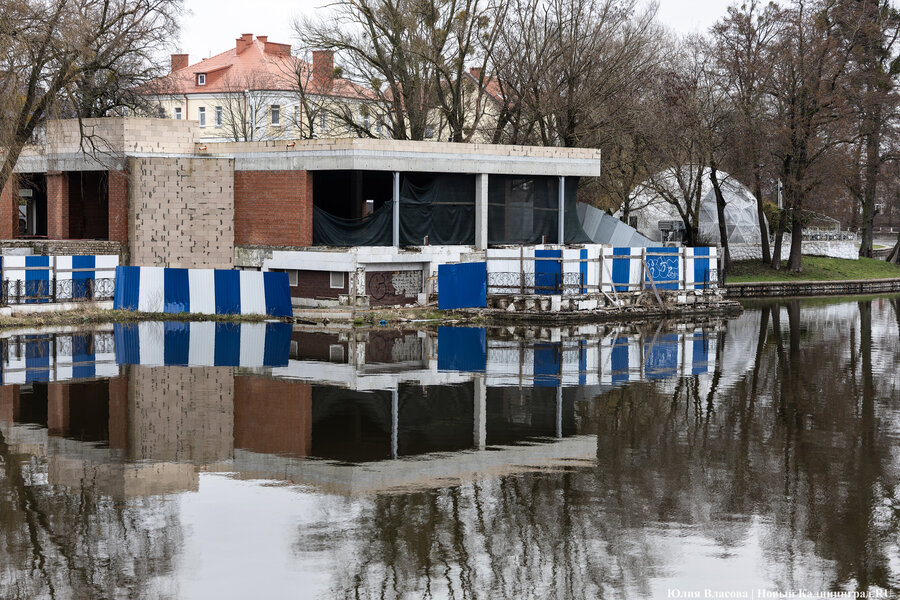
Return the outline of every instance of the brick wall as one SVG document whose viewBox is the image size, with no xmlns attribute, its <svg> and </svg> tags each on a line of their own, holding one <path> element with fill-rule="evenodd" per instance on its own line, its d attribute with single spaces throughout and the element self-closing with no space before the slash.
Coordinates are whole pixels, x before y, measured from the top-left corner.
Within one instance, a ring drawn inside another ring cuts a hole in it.
<svg viewBox="0 0 900 600">
<path fill-rule="evenodd" d="M 232 268 L 234 253 L 234 181 L 233 158 L 208 159 L 165 157 L 129 158 L 130 184 L 128 188 L 128 245 L 131 264 L 141 266 L 160 266 L 198 268 Z"/>
<path fill-rule="evenodd" d="M 310 246 L 312 242 L 312 178 L 307 171 L 235 171 L 234 179 L 235 243 L 283 246 Z"/>
<path fill-rule="evenodd" d="M 231 458 L 233 454 L 234 369 L 229 367 L 197 367 L 157 368 L 141 366 L 130 366 L 128 374 L 128 451 L 130 459 L 145 460 L 212 462 Z"/>
<path fill-rule="evenodd" d="M 15 182 L 11 180 L 7 184 L 0 192 L 0 239 L 11 239 L 16 237 L 18 233 L 18 200 L 14 192 Z"/>
<path fill-rule="evenodd" d="M 69 235 L 69 178 L 67 173 L 61 172 L 48 172 L 46 176 L 47 194 L 47 236 L 52 239 L 67 239 Z"/>
<path fill-rule="evenodd" d="M 310 453 L 312 440 L 312 411 L 311 384 L 246 376 L 236 376 L 234 384 L 234 447 L 257 452 L 304 457 Z"/>
<path fill-rule="evenodd" d="M 337 299 L 339 295 L 348 293 L 348 285 L 349 275 L 344 273 L 342 288 L 332 288 L 330 285 L 330 272 L 326 271 L 314 271 L 300 270 L 298 273 L 298 285 L 290 288 L 292 297 L 307 298 Z"/>
<path fill-rule="evenodd" d="M 128 223 L 128 174 L 123 171 L 110 171 L 108 175 L 108 240 L 127 243 L 128 239 L 127 227 Z"/>
</svg>

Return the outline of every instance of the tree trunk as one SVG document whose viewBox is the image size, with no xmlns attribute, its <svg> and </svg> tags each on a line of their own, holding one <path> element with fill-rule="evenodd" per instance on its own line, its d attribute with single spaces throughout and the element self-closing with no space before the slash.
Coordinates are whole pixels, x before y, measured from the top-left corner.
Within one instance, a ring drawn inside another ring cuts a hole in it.
<svg viewBox="0 0 900 600">
<path fill-rule="evenodd" d="M 717 176 L 717 167 L 714 160 L 710 162 L 710 180 L 712 184 L 716 198 L 717 213 L 720 242 L 723 249 L 724 257 L 724 268 L 726 275 L 731 271 L 733 266 L 730 252 L 725 219 L 725 202 Z"/>
<path fill-rule="evenodd" d="M 863 190 L 863 210 L 862 237 L 859 252 L 859 256 L 871 258 L 873 254 L 873 234 L 878 173 L 881 160 L 880 143 L 881 110 L 876 108 L 867 125 L 866 146 L 865 183 Z"/>
<path fill-rule="evenodd" d="M 792 215 L 791 249 L 788 264 L 788 269 L 793 272 L 802 272 L 802 223 L 800 217 L 800 210 L 796 208 L 791 211 Z"/>
<path fill-rule="evenodd" d="M 781 209 L 778 226 L 776 233 L 775 242 L 771 260 L 771 267 L 776 270 L 780 270 L 781 266 L 781 253 L 783 241 L 783 237 L 786 230 L 787 222 L 787 210 Z"/>
<path fill-rule="evenodd" d="M 898 237 L 897 242 L 892 250 L 888 256 L 886 260 L 891 263 L 900 265 L 900 233 L 898 233 Z"/>
<path fill-rule="evenodd" d="M 772 259 L 769 238 L 769 233 L 766 221 L 762 196 L 761 181 L 761 176 L 758 168 L 754 170 L 754 183 L 755 181 L 754 193 L 756 200 L 758 221 L 760 230 L 762 249 L 762 262 L 765 264 L 770 264 Z"/>
</svg>

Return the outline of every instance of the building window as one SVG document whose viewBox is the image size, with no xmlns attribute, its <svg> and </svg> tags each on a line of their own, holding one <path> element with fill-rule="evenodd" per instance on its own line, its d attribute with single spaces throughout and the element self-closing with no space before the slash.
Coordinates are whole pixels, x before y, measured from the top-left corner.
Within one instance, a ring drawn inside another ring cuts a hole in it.
<svg viewBox="0 0 900 600">
<path fill-rule="evenodd" d="M 321 111 L 319 115 L 319 128 L 322 132 L 327 130 L 327 116 L 324 111 Z"/>
<path fill-rule="evenodd" d="M 337 362 L 341 363 L 344 362 L 344 346 L 341 344 L 330 344 L 329 347 L 329 362 Z"/>
<path fill-rule="evenodd" d="M 298 287 L 298 270 L 287 270 L 289 281 L 289 287 Z"/>
<path fill-rule="evenodd" d="M 162 107 L 158 107 L 158 118 L 166 118 L 166 112 L 164 108 Z"/>
<path fill-rule="evenodd" d="M 201 73 L 197 75 L 197 85 L 202 86 L 206 84 L 206 75 L 205 73 Z"/>
<path fill-rule="evenodd" d="M 293 108 L 293 125 L 296 129 L 300 129 L 299 105 L 295 105 Z"/>
<path fill-rule="evenodd" d="M 218 105 L 215 109 L 215 125 L 218 129 L 222 127 L 222 107 Z"/>
<path fill-rule="evenodd" d="M 174 110 L 175 119 L 180 120 L 182 119 L 182 108 L 180 107 L 175 107 Z"/>
<path fill-rule="evenodd" d="M 342 289 L 344 286 L 344 272 L 330 272 L 330 288 L 335 289 Z"/>
<path fill-rule="evenodd" d="M 434 128 L 431 126 L 426 126 L 424 133 L 424 137 L 427 139 L 430 139 L 434 137 Z"/>
<path fill-rule="evenodd" d="M 277 127 L 281 125 L 280 105 L 272 105 L 270 108 L 271 125 L 274 127 Z"/>
<path fill-rule="evenodd" d="M 206 126 L 206 114 L 205 107 L 198 107 L 198 117 L 199 125 L 201 128 Z"/>
</svg>

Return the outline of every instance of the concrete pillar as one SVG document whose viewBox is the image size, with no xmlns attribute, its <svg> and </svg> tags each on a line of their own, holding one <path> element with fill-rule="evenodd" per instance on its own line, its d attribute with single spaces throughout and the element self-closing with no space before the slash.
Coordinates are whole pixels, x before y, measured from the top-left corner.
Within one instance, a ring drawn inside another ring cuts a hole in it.
<svg viewBox="0 0 900 600">
<path fill-rule="evenodd" d="M 69 197 L 68 174 L 64 172 L 48 172 L 46 176 L 47 196 L 47 234 L 49 239 L 67 239 L 69 235 Z"/>
<path fill-rule="evenodd" d="M 484 376 L 475 376 L 474 381 L 474 420 L 473 437 L 474 447 L 479 450 L 484 450 L 486 446 L 486 384 Z"/>
<path fill-rule="evenodd" d="M 400 172 L 393 172 L 393 189 L 392 198 L 393 202 L 392 206 L 393 246 L 398 248 L 400 244 Z"/>
<path fill-rule="evenodd" d="M 488 245 L 488 174 L 480 173 L 476 175 L 476 187 L 475 204 L 476 208 L 475 219 L 475 245 L 477 250 L 486 250 Z"/>
<path fill-rule="evenodd" d="M 5 187 L 0 192 L 0 239 L 11 239 L 17 237 L 19 224 L 18 217 L 18 193 L 16 179 L 12 174 Z"/>
<path fill-rule="evenodd" d="M 114 171 L 108 172 L 108 240 L 127 243 L 128 239 L 127 224 L 128 218 L 127 209 L 128 180 L 126 171 Z"/>
<path fill-rule="evenodd" d="M 565 212 L 565 176 L 559 176 L 558 197 L 558 244 L 565 244 L 565 222 L 564 218 Z"/>
<path fill-rule="evenodd" d="M 562 419 L 563 397 L 562 381 L 556 389 L 556 438 L 563 438 L 562 429 Z"/>
</svg>

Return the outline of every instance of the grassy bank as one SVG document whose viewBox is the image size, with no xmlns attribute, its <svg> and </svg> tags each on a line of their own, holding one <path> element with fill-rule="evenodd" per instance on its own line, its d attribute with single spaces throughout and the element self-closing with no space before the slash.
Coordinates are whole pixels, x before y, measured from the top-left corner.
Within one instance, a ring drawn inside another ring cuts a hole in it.
<svg viewBox="0 0 900 600">
<path fill-rule="evenodd" d="M 802 273 L 794 273 L 787 270 L 787 264 L 785 260 L 781 270 L 776 271 L 758 261 L 743 261 L 734 263 L 734 270 L 727 275 L 727 283 L 773 282 L 800 281 L 826 281 L 900 278 L 900 266 L 876 259 L 862 258 L 854 260 L 809 256 L 803 256 L 802 261 Z"/>
<path fill-rule="evenodd" d="M 120 310 L 108 310 L 87 307 L 69 311 L 37 313 L 21 315 L 0 316 L 0 329 L 9 328 L 33 328 L 57 326 L 71 326 L 87 324 L 110 323 L 122 323 L 146 321 L 206 321 L 229 322 L 261 322 L 269 319 L 269 317 L 257 315 L 203 315 L 184 313 L 173 314 L 165 313 L 151 313 Z"/>
</svg>

